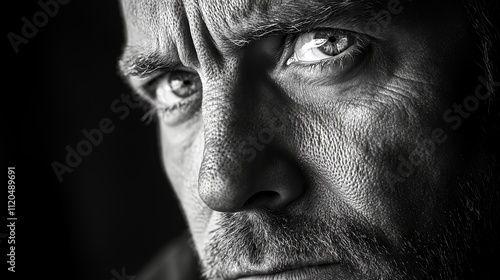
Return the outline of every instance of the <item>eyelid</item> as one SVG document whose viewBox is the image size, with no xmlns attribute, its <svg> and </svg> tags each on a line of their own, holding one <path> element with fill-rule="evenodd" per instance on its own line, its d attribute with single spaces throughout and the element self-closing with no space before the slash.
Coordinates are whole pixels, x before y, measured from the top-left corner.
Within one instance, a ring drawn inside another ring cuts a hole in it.
<svg viewBox="0 0 500 280">
<path fill-rule="evenodd" d="M 187 72 L 199 76 L 197 72 L 191 69 L 181 68 L 170 70 L 142 79 L 141 84 L 135 87 L 135 88 L 139 95 L 149 103 L 149 107 L 146 114 L 148 118 L 153 117 L 160 113 L 160 119 L 168 125 L 175 125 L 187 119 L 198 111 L 202 97 L 201 91 L 195 93 L 185 98 L 175 97 L 175 93 L 170 93 L 175 100 L 172 104 L 167 104 L 159 100 L 159 97 L 156 96 L 159 84 L 170 75 L 178 71 Z"/>
<path fill-rule="evenodd" d="M 145 77 L 138 78 L 133 76 L 131 79 L 131 84 L 141 96 L 145 94 L 154 99 L 156 98 L 154 88 L 156 84 L 168 75 L 177 71 L 182 71 L 191 73 L 199 76 L 198 72 L 191 68 L 183 66 L 174 68 L 159 70 Z"/>
<path fill-rule="evenodd" d="M 332 28 L 315 28 L 307 31 L 290 34 L 285 43 L 283 55 L 281 60 L 282 62 L 281 64 L 283 68 L 298 67 L 308 67 L 319 66 L 323 67 L 328 63 L 332 63 L 337 62 L 342 66 L 343 61 L 350 55 L 354 54 L 353 53 L 362 51 L 372 40 L 371 36 L 363 34 L 353 31 L 344 29 Z M 287 64 L 288 59 L 294 54 L 295 45 L 297 42 L 298 38 L 302 35 L 313 32 L 326 31 L 333 31 L 331 30 L 341 31 L 352 34 L 355 38 L 356 42 L 345 51 L 339 55 L 326 59 L 310 62 L 302 62 L 292 63 L 288 65 Z"/>
</svg>

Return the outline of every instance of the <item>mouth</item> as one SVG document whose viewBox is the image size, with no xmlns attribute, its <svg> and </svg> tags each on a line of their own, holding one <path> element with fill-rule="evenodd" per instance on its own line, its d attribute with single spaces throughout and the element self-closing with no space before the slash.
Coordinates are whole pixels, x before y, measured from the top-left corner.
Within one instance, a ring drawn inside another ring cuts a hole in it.
<svg viewBox="0 0 500 280">
<path fill-rule="evenodd" d="M 329 264 L 310 266 L 306 266 L 282 271 L 267 273 L 258 273 L 244 276 L 240 276 L 237 280 L 327 280 L 346 279 L 350 279 L 350 274 L 346 266 L 339 263 L 332 263 L 334 264 Z"/>
</svg>

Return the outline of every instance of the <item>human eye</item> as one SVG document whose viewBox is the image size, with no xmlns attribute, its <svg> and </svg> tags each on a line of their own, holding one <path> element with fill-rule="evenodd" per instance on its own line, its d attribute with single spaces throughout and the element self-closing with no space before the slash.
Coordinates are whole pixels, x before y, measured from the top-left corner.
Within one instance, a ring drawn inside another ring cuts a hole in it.
<svg viewBox="0 0 500 280">
<path fill-rule="evenodd" d="M 170 125 L 178 124 L 194 116 L 199 110 L 201 104 L 202 86 L 201 80 L 198 74 L 191 71 L 183 70 L 174 70 L 162 74 L 157 77 L 153 78 L 147 83 L 142 88 L 145 94 L 149 97 L 153 107 L 153 112 L 157 112 L 161 120 Z"/>
<path fill-rule="evenodd" d="M 291 47 L 291 53 L 285 62 L 286 66 L 301 66 L 308 67 L 323 66 L 331 64 L 335 64 L 343 69 L 349 62 L 353 62 L 366 46 L 368 42 L 366 36 L 353 32 L 337 29 L 321 29 L 295 35 Z"/>
</svg>

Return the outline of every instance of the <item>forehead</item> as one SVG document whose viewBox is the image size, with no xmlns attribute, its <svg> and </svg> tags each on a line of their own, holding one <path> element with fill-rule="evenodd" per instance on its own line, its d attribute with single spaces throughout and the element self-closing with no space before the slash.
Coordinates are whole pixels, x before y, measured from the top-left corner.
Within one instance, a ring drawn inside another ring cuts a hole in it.
<svg viewBox="0 0 500 280">
<path fill-rule="evenodd" d="M 314 21 L 319 21 L 325 17 L 334 15 L 339 17 L 338 22 L 343 21 L 343 24 L 352 23 L 361 18 L 369 15 L 384 1 L 372 0 L 315 0 L 307 1 L 285 0 L 152 0 L 122 0 L 123 11 L 129 35 L 139 35 L 134 33 L 140 33 L 145 36 L 156 37 L 160 36 L 171 37 L 183 30 L 191 29 L 190 33 L 195 33 L 196 25 L 201 23 L 214 37 L 236 36 L 263 27 L 270 27 L 277 23 L 287 23 L 291 26 L 301 24 L 303 20 Z"/>
<path fill-rule="evenodd" d="M 225 23 L 229 24 L 237 22 L 241 18 L 248 17 L 251 12 L 267 13 L 270 8 L 283 4 L 284 0 L 238 0 L 234 1 L 212 0 L 210 1 L 202 0 L 122 0 L 125 16 L 129 20 L 135 25 L 139 25 L 143 24 L 148 26 L 160 24 L 165 21 L 171 21 L 187 15 L 185 14 L 190 12 L 193 17 L 193 13 L 197 13 L 205 19 L 213 23 L 217 23 L 221 24 Z"/>
<path fill-rule="evenodd" d="M 209 57 L 204 51 L 210 49 L 232 52 L 251 42 L 273 34 L 295 33 L 318 27 L 323 23 L 327 27 L 350 29 L 362 29 L 375 13 L 389 4 L 381 0 L 311 0 L 307 1 L 285 0 L 122 0 L 122 9 L 126 23 L 127 41 L 120 63 L 121 72 L 126 76 L 130 73 L 148 73 L 159 67 L 170 68 L 181 65 L 192 66 L 199 65 L 199 59 Z M 386 0 L 390 2 L 400 2 L 397 0 Z"/>
</svg>

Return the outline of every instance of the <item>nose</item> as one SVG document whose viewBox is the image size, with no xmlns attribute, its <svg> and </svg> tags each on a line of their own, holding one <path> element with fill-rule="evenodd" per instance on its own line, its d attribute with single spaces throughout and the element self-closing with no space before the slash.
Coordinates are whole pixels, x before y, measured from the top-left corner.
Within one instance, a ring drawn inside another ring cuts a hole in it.
<svg viewBox="0 0 500 280">
<path fill-rule="evenodd" d="M 217 105 L 203 104 L 203 111 L 205 144 L 202 163 L 199 174 L 198 189 L 200 197 L 208 207 L 219 212 L 237 212 L 260 208 L 282 210 L 301 197 L 305 190 L 305 183 L 299 165 L 287 153 L 284 149 L 285 143 L 283 139 L 286 124 L 278 120 L 276 115 L 269 114 L 269 107 L 259 103 L 258 99 L 244 100 L 234 98 L 237 94 L 231 95 L 220 95 L 217 99 Z M 248 103 L 254 104 L 249 108 Z"/>
<path fill-rule="evenodd" d="M 199 181 L 199 194 L 205 204 L 213 210 L 221 212 L 237 212 L 260 208 L 279 210 L 286 208 L 289 204 L 298 199 L 304 192 L 304 182 L 299 169 L 291 160 L 272 152 L 258 157 L 255 161 L 249 164 L 243 161 L 238 162 L 231 159 L 219 150 L 218 154 L 206 155 L 202 164 Z M 213 153 L 217 150 L 212 147 L 209 153 Z"/>
</svg>

